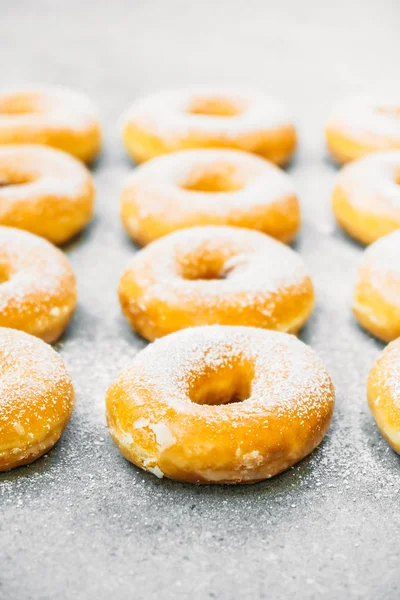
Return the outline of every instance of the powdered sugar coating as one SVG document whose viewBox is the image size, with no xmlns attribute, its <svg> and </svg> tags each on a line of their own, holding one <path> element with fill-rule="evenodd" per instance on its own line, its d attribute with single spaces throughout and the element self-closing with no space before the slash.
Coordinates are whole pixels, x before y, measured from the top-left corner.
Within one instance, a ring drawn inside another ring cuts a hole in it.
<svg viewBox="0 0 400 600">
<path fill-rule="evenodd" d="M 307 318 L 313 308 L 313 290 L 311 281 L 301 257 L 287 246 L 260 232 L 231 227 L 203 226 L 177 231 L 154 242 L 137 254 L 121 279 L 119 291 L 125 314 L 133 326 L 138 326 L 142 319 L 148 320 L 157 319 L 160 323 L 154 323 L 155 332 L 171 332 L 170 312 L 175 320 L 175 327 L 216 323 L 253 325 L 292 332 L 298 330 Z"/>
<path fill-rule="evenodd" d="M 280 471 L 294 463 L 311 450 L 322 438 L 329 422 L 334 402 L 334 390 L 330 378 L 321 362 L 312 350 L 293 336 L 250 327 L 211 326 L 188 329 L 158 340 L 137 355 L 130 366 L 122 372 L 109 391 L 107 401 L 109 427 L 112 435 L 126 455 L 140 456 L 140 466 L 146 469 L 145 459 L 152 468 L 156 467 L 163 472 L 163 465 L 170 467 L 172 460 L 179 470 L 192 454 L 207 458 L 194 476 L 194 480 L 223 481 L 255 480 L 273 475 L 277 449 L 275 443 L 280 447 Z M 219 386 L 220 376 L 225 381 L 235 377 L 250 378 L 249 396 L 240 402 L 205 404 L 196 399 L 203 385 Z M 215 471 L 211 464 L 213 454 L 224 456 L 226 464 L 219 464 Z M 160 443 L 155 432 L 161 423 L 164 434 Z M 155 456 L 151 455 L 150 447 L 157 448 Z M 231 441 L 227 450 L 225 436 Z M 185 457 L 176 458 L 183 452 Z"/>
<path fill-rule="evenodd" d="M 400 120 L 399 116 L 400 102 L 400 94 L 382 96 L 376 95 L 353 96 L 340 102 L 332 111 L 327 124 L 327 129 L 337 129 L 343 131 L 349 136 L 365 144 L 371 144 L 378 150 L 384 150 L 393 147 L 400 147 Z"/>
<path fill-rule="evenodd" d="M 70 265 L 64 254 L 46 241 L 27 232 L 0 226 L 0 275 L 3 282 L 0 285 L 0 325 L 24 330 L 47 340 L 59 336 L 71 317 L 76 305 L 76 283 L 74 274 Z"/>
<path fill-rule="evenodd" d="M 299 226 L 300 217 L 297 197 L 292 182 L 285 172 L 263 159 L 251 154 L 236 150 L 221 150 L 203 149 L 201 150 L 186 150 L 158 157 L 136 168 L 127 180 L 122 192 L 121 208 L 124 225 L 133 237 L 141 239 L 144 230 L 150 230 L 145 237 L 150 239 L 180 228 L 196 225 L 234 225 L 260 229 L 284 241 L 294 236 Z M 220 173 L 224 174 L 227 169 L 232 171 L 229 176 L 241 183 L 238 190 L 208 192 L 187 189 L 186 185 L 194 176 Z"/>
<path fill-rule="evenodd" d="M 226 419 L 239 421 L 242 413 L 266 413 L 276 409 L 282 414 L 300 415 L 305 421 L 311 412 L 319 410 L 325 403 L 327 393 L 331 391 L 331 381 L 325 369 L 313 350 L 292 335 L 249 327 L 231 327 L 215 325 L 184 330 L 156 341 L 137 355 L 131 365 L 123 374 L 123 386 L 126 391 L 131 386 L 129 393 L 134 403 L 136 389 L 141 388 L 155 390 L 155 396 L 162 405 L 166 413 L 170 406 L 184 413 L 206 413 L 211 419 L 214 414 Z M 250 397 L 239 403 L 210 406 L 196 404 L 191 401 L 191 386 L 198 374 L 207 370 L 216 371 L 223 365 L 236 365 L 238 359 L 255 363 L 255 374 Z M 124 379 L 127 374 L 128 382 Z"/>
<path fill-rule="evenodd" d="M 98 116 L 95 106 L 84 94 L 59 86 L 43 86 L 35 88 L 7 88 L 0 90 L 0 129 L 4 131 L 23 126 L 29 126 L 36 130 L 43 126 L 55 130 L 67 128 L 79 132 L 98 124 Z M 27 107 L 26 112 L 12 112 L 7 110 L 16 100 L 19 104 L 22 100 Z M 31 112 L 27 109 L 31 107 Z"/>
<path fill-rule="evenodd" d="M 40 340 L 23 332 L 0 327 L 0 471 L 12 467 L 14 463 L 29 462 L 53 445 L 57 440 L 65 426 L 73 409 L 74 392 L 71 380 L 60 357 L 51 347 Z"/>
<path fill-rule="evenodd" d="M 400 308 L 400 230 L 396 230 L 390 234 L 383 237 L 378 240 L 365 250 L 360 269 L 360 277 L 363 278 L 367 272 L 368 283 L 387 299 L 387 301 L 396 305 Z"/>
<path fill-rule="evenodd" d="M 90 173 L 80 162 L 67 153 L 44 146 L 32 144 L 10 145 L 0 146 L 0 219 L 3 212 L 9 211 L 9 204 L 19 201 L 28 199 L 33 202 L 44 195 L 49 195 L 68 199 L 73 202 L 78 196 L 88 194 L 88 187 L 93 185 Z M 19 183 L 20 179 L 32 179 L 25 183 Z M 18 181 L 15 185 L 13 180 Z"/>
<path fill-rule="evenodd" d="M 216 136 L 221 136 L 228 139 L 241 135 L 267 130 L 274 130 L 278 128 L 292 125 L 292 121 L 285 108 L 275 99 L 259 91 L 250 89 L 225 86 L 219 87 L 195 87 L 188 89 L 170 90 L 159 92 L 137 101 L 132 105 L 121 119 L 123 129 L 132 121 L 162 137 L 173 141 L 186 138 L 192 130 L 204 131 Z M 189 110 L 195 98 L 226 98 L 231 102 L 241 107 L 240 113 L 230 117 L 213 115 L 195 114 Z"/>
<path fill-rule="evenodd" d="M 400 411 L 400 339 L 398 339 L 388 345 L 381 354 L 373 369 L 374 377 L 374 386 L 383 394 L 389 394 L 392 401 L 397 411 Z M 375 405 L 379 404 L 375 398 Z M 399 423 L 400 421 L 400 413 L 399 415 Z M 400 429 L 399 431 L 399 438 L 400 436 Z"/>
<path fill-rule="evenodd" d="M 95 190 L 91 174 L 77 159 L 66 153 L 46 146 L 26 144 L 0 146 L 0 224 L 21 228 L 42 236 L 57 244 L 64 243 L 79 232 L 93 216 Z"/>
<path fill-rule="evenodd" d="M 398 182 L 400 175 L 400 149 L 370 154 L 350 163 L 341 170 L 336 181 L 336 186 L 340 188 L 346 196 L 347 202 L 355 208 L 364 212 L 393 219 L 400 224 L 400 186 Z"/>
</svg>

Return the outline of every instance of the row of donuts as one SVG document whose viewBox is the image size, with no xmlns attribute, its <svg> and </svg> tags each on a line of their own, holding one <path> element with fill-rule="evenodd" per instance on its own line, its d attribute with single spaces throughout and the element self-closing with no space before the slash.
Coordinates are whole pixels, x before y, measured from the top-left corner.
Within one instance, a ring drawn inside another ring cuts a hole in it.
<svg viewBox="0 0 400 600">
<path fill-rule="evenodd" d="M 160 155 L 186 149 L 215 147 L 237 149 L 260 155 L 277 164 L 287 164 L 296 149 L 297 137 L 294 123 L 280 102 L 258 91 L 225 86 L 221 87 L 207 87 L 165 91 L 137 100 L 124 115 L 122 127 L 123 140 L 128 152 L 136 162 L 142 162 Z M 101 134 L 99 121 L 93 103 L 82 94 L 65 88 L 48 86 L 42 88 L 8 89 L 0 91 L 0 144 L 29 143 L 45 144 L 65 151 L 88 163 L 96 157 L 101 147 Z M 326 124 L 327 148 L 339 163 L 349 162 L 371 152 L 400 149 L 399 97 L 368 97 L 364 95 L 348 98 L 335 107 Z"/>
<path fill-rule="evenodd" d="M 187 289 L 188 281 L 193 284 L 187 303 L 188 308 L 193 300 L 193 291 L 195 291 L 195 307 L 199 303 L 205 308 L 210 305 L 210 300 L 215 302 L 216 307 L 211 313 L 216 320 L 211 322 L 232 322 L 237 324 L 238 315 L 243 314 L 246 324 L 252 324 L 254 318 L 256 325 L 260 326 L 258 319 L 264 315 L 265 323 L 262 327 L 282 328 L 292 331 L 297 331 L 305 320 L 311 311 L 313 302 L 313 294 L 312 285 L 299 258 L 287 248 L 271 240 L 276 245 L 268 247 L 282 259 L 285 267 L 284 278 L 271 267 L 267 279 L 263 281 L 265 287 L 261 291 L 257 279 L 260 274 L 260 261 L 264 262 L 266 258 L 263 254 L 262 250 L 266 251 L 269 243 L 265 242 L 265 248 L 260 240 L 265 237 L 255 232 L 247 232 L 243 230 L 238 230 L 226 228 L 199 228 L 198 234 L 192 229 L 187 233 L 185 242 L 185 232 L 177 233 L 160 240 L 159 244 L 175 236 L 181 246 L 181 252 L 174 250 L 168 261 L 162 265 L 164 269 L 154 273 L 156 281 L 158 276 L 165 283 L 164 298 L 161 293 L 161 312 L 159 301 L 159 294 L 155 294 L 152 302 L 143 310 L 143 301 L 130 298 L 130 292 L 140 288 L 135 281 L 130 281 L 128 276 L 128 300 L 125 305 L 137 306 L 138 310 L 133 315 L 138 317 L 138 322 L 143 321 L 154 325 L 155 317 L 160 316 L 169 323 L 173 331 L 182 327 L 189 327 L 194 323 L 182 324 L 182 313 L 174 315 L 174 310 Z M 138 456 L 136 451 L 132 453 L 132 443 L 126 444 L 126 439 L 132 434 L 128 431 L 124 431 L 117 437 L 114 423 L 111 433 L 123 453 L 139 465 L 159 475 L 161 471 L 160 467 L 156 460 L 155 464 L 142 456 Z M 154 248 L 157 244 L 151 244 L 148 249 L 143 250 L 141 256 L 148 250 L 149 257 L 145 258 L 143 262 L 143 275 L 151 271 L 151 260 L 152 254 L 149 250 Z M 167 320 L 163 313 L 165 298 L 167 302 L 171 299 L 171 290 L 175 296 L 175 307 L 172 301 L 172 311 Z M 298 309 L 297 314 L 292 314 L 288 289 L 292 281 L 296 283 L 293 287 L 294 296 L 297 300 L 294 313 Z M 271 473 L 271 465 L 261 464 L 262 479 L 283 469 L 275 467 Z M 196 248 L 196 240 L 194 244 L 194 254 L 187 254 L 182 256 L 182 249 L 186 250 L 193 235 L 196 239 L 200 246 Z M 213 247 L 214 237 L 218 237 L 218 229 L 225 230 L 225 240 L 222 234 L 223 248 L 218 248 L 218 243 Z M 250 469 L 250 473 L 246 475 L 245 480 L 257 480 L 261 478 Z M 205 191 L 213 191 L 215 183 L 210 183 L 210 178 L 206 179 Z M 217 173 L 217 179 L 226 181 L 226 167 L 222 166 L 222 176 Z M 51 312 L 57 317 L 63 312 L 58 306 L 51 308 Z M 243 239 L 238 239 L 236 250 L 233 241 L 239 231 Z M 207 246 L 207 233 L 206 229 L 210 229 L 211 246 Z M 149 340 L 169 332 L 162 333 L 148 334 Z M 241 479 L 238 473 L 240 469 L 237 465 L 234 471 L 234 477 Z M 245 462 L 247 473 L 250 453 L 246 453 Z M 224 288 L 215 289 L 216 278 L 219 284 L 224 284 Z M 269 284 L 276 292 L 270 290 L 269 301 L 267 290 Z M 37 307 L 34 302 L 30 311 L 36 312 Z M 147 426 L 142 424 L 136 428 L 147 430 Z M 326 400 L 329 407 L 332 397 L 328 395 Z M 266 315 L 272 315 L 269 325 Z M 282 321 L 282 317 L 289 319 L 289 323 Z M 258 467 L 259 457 L 254 457 Z M 252 234 L 254 240 L 245 237 Z M 305 440 L 307 448 L 311 440 Z M 15 282 L 8 281 L 6 276 L 7 285 Z M 156 258 L 158 252 L 152 250 Z M 296 458 L 296 463 L 304 454 Z M 256 308 L 255 316 L 251 310 Z M 227 307 L 231 313 L 227 316 Z M 200 178 L 193 177 L 196 182 Z M 229 251 L 224 251 L 225 245 Z M 288 251 L 285 256 L 283 250 Z M 277 247 L 282 247 L 278 252 Z M 163 253 L 165 248 L 160 248 Z M 276 310 L 277 305 L 281 310 Z M 326 430 L 325 425 L 321 430 Z M 120 291 L 122 287 L 121 280 Z"/>
<path fill-rule="evenodd" d="M 254 92 L 206 90 L 164 92 L 136 102 L 123 118 L 122 135 L 128 153 L 138 162 L 153 159 L 133 172 L 122 193 L 121 214 L 124 226 L 133 239 L 143 245 L 173 230 L 197 224 L 237 225 L 258 229 L 284 242 L 292 242 L 300 226 L 300 210 L 296 193 L 287 175 L 268 162 L 257 159 L 256 154 L 278 164 L 287 163 L 296 146 L 296 130 L 279 103 Z M 81 94 L 60 88 L 47 88 L 0 93 L 0 224 L 24 228 L 57 244 L 63 244 L 79 232 L 93 216 L 94 189 L 90 174 L 71 158 L 41 147 L 45 145 L 67 152 L 86 162 L 92 161 L 101 148 L 101 135 L 99 122 L 92 104 Z M 399 189 L 400 153 L 400 131 L 395 104 L 375 104 L 365 99 L 352 100 L 333 112 L 326 129 L 327 143 L 332 154 L 342 162 L 361 157 L 339 173 L 332 195 L 332 205 L 337 221 L 346 232 L 359 241 L 367 244 L 400 227 Z"/>
</svg>

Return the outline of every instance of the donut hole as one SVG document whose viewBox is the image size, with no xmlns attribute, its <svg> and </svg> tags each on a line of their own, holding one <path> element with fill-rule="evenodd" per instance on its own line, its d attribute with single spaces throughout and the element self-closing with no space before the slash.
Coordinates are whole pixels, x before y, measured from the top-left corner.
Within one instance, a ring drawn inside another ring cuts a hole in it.
<svg viewBox="0 0 400 600">
<path fill-rule="evenodd" d="M 208 280 L 223 280 L 230 274 L 225 268 L 226 256 L 224 252 L 214 248 L 208 248 L 203 245 L 188 253 L 177 256 L 177 260 L 179 273 L 182 278 L 189 281 Z"/>
<path fill-rule="evenodd" d="M 189 106 L 187 111 L 191 114 L 212 117 L 234 117 L 240 115 L 244 109 L 244 104 L 236 100 L 235 100 L 221 96 L 198 96 L 193 99 Z"/>
<path fill-rule="evenodd" d="M 17 171 L 11 170 L 4 170 L 4 171 L 0 169 L 0 188 L 3 187 L 19 185 L 23 185 L 31 183 L 37 179 L 33 174 L 22 173 Z"/>
<path fill-rule="evenodd" d="M 45 112 L 49 108 L 43 98 L 35 94 L 19 94 L 5 97 L 0 100 L 0 115 L 9 116 L 22 116 L 30 114 L 39 113 L 39 114 Z"/>
<path fill-rule="evenodd" d="M 243 172 L 235 165 L 227 163 L 216 163 L 205 166 L 199 166 L 192 169 L 180 186 L 184 190 L 195 192 L 210 193 L 228 193 L 242 190 L 245 186 L 245 180 Z"/>
<path fill-rule="evenodd" d="M 378 106 L 376 109 L 378 113 L 384 114 L 388 116 L 398 118 L 400 119 L 400 106 L 393 105 L 391 106 Z"/>
<path fill-rule="evenodd" d="M 194 376 L 190 392 L 190 400 L 194 403 L 202 405 L 213 405 L 213 406 L 230 404 L 242 402 L 250 398 L 252 389 L 252 384 L 254 373 L 252 366 L 246 363 L 227 360 L 226 363 L 222 360 L 222 364 L 215 368 L 208 368 Z"/>
<path fill-rule="evenodd" d="M 9 264 L 1 263 L 0 261 L 0 285 L 4 283 L 5 283 L 11 279 L 11 271 L 10 266 Z"/>
</svg>

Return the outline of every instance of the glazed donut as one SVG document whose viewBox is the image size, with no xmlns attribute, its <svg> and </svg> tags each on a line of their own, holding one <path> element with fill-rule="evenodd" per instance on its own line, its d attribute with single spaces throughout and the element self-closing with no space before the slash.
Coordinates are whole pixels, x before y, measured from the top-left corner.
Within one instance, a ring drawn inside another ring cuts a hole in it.
<svg viewBox="0 0 400 600">
<path fill-rule="evenodd" d="M 188 329 L 160 339 L 139 353 L 108 390 L 106 402 L 107 420 L 110 434 L 123 455 L 138 466 L 159 476 L 194 483 L 252 483 L 271 477 L 287 469 L 310 453 L 322 440 L 330 423 L 334 402 L 334 390 L 330 377 L 312 349 L 291 335 L 249 327 L 212 326 Z"/>
<path fill-rule="evenodd" d="M 16 90 L 0 90 L 0 145 L 5 144 L 31 143 L 48 145 L 67 152 L 85 162 L 91 162 L 99 152 L 101 145 L 101 131 L 96 111 L 87 97 L 81 94 L 61 87 L 46 87 L 39 88 Z"/>
<path fill-rule="evenodd" d="M 353 311 L 360 324 L 373 335 L 385 341 L 390 341 L 400 336 L 400 229 L 374 242 L 366 251 L 359 270 L 353 303 Z"/>
<path fill-rule="evenodd" d="M 368 381 L 367 390 L 368 400 L 370 409 L 383 436 L 397 453 L 400 453 L 400 397 L 399 393 L 400 387 L 400 338 L 389 344 L 380 355 L 374 364 L 370 372 Z"/>
<path fill-rule="evenodd" d="M 50 343 L 58 339 L 68 324 L 76 307 L 77 297 L 75 277 L 69 262 L 62 252 L 43 239 L 27 232 L 12 228 L 0 227 L 0 326 L 23 330 Z"/>
<path fill-rule="evenodd" d="M 347 233 L 361 243 L 368 244 L 393 231 L 400 228 L 400 150 L 372 154 L 364 157 L 344 167 L 338 175 L 332 198 L 333 210 L 338 223 Z"/>
<path fill-rule="evenodd" d="M 300 226 L 300 210 L 298 200 L 290 179 L 284 172 L 261 158 L 242 152 L 230 150 L 190 150 L 157 158 L 134 170 L 123 189 L 121 204 L 121 220 L 128 234 L 139 244 L 144 245 L 175 230 L 198 225 L 230 225 L 260 230 L 284 242 L 292 241 Z"/>
<path fill-rule="evenodd" d="M 127 151 L 133 160 L 139 163 L 166 153 L 195 148 L 228 148 L 242 150 L 257 154 L 277 164 L 286 164 L 294 153 L 296 146 L 296 131 L 292 121 L 284 109 L 276 100 L 259 92 L 246 90 L 226 88 L 219 89 L 207 88 L 199 89 L 195 88 L 162 92 L 136 101 L 123 117 L 122 138 Z"/>
<path fill-rule="evenodd" d="M 151 244 L 136 254 L 119 282 L 119 296 L 122 309 L 132 328 L 150 341 L 183 328 L 211 324 L 254 326 L 296 333 L 304 324 L 312 312 L 314 301 L 313 285 L 302 260 L 293 250 L 260 232 L 231 227 L 204 226 L 175 232 Z"/>
<path fill-rule="evenodd" d="M 45 238 L 56 244 L 63 244 L 78 233 L 92 219 L 94 206 L 94 186 L 91 174 L 81 163 L 66 153 L 38 145 L 9 145 L 0 147 L 0 224 L 27 230 Z"/>
<path fill-rule="evenodd" d="M 0 471 L 5 471 L 32 462 L 48 451 L 58 441 L 68 422 L 74 406 L 74 391 L 72 383 L 61 358 L 51 347 L 40 340 L 23 332 L 0 327 Z"/>
<path fill-rule="evenodd" d="M 396 149 L 400 149 L 400 104 L 399 97 L 394 99 L 359 96 L 355 96 L 341 102 L 333 110 L 328 120 L 325 131 L 328 149 L 333 158 L 340 163 L 351 161 L 372 152 Z"/>
</svg>

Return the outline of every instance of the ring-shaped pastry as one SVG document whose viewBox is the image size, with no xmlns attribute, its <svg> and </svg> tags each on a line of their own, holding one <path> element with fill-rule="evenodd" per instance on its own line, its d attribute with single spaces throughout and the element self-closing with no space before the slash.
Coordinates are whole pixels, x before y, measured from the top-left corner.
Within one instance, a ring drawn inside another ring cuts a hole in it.
<svg viewBox="0 0 400 600">
<path fill-rule="evenodd" d="M 123 189 L 121 203 L 121 216 L 122 222 L 129 235 L 140 245 L 144 245 L 175 230 L 198 225 L 230 225 L 259 230 L 284 242 L 293 241 L 300 226 L 300 211 L 298 199 L 292 183 L 287 174 L 267 161 L 247 153 L 230 150 L 190 150 L 157 158 L 135 169 Z"/>
<path fill-rule="evenodd" d="M 385 97 L 371 97 L 365 96 L 355 96 L 341 102 L 334 108 L 328 120 L 325 131 L 328 149 L 334 159 L 340 163 L 345 163 L 361 157 L 372 152 L 400 149 L 400 96 L 394 98 L 389 95 Z"/>
<path fill-rule="evenodd" d="M 359 270 L 353 301 L 353 311 L 360 324 L 368 331 L 378 338 L 388 342 L 400 336 L 400 229 L 388 235 L 381 238 L 365 250 Z"/>
<path fill-rule="evenodd" d="M 297 144 L 295 127 L 283 106 L 273 98 L 256 91 L 231 88 L 206 88 L 189 89 L 166 91 L 140 99 L 134 103 L 124 116 L 122 136 L 125 147 L 132 159 L 139 163 L 166 153 L 196 148 L 228 148 L 241 150 L 257 154 L 279 165 L 286 164 L 294 152 Z"/>
<path fill-rule="evenodd" d="M 314 292 L 313 285 L 301 258 L 297 253 L 283 244 L 259 232 L 231 227 L 204 226 L 177 231 L 151 244 L 136 254 L 119 282 L 119 296 L 123 312 L 133 329 L 149 340 L 189 327 L 214 324 L 254 326 L 294 333 L 302 327 L 310 315 L 314 305 Z"/>
<path fill-rule="evenodd" d="M 67 425 L 74 406 L 74 389 L 62 359 L 50 346 L 39 339 L 20 331 L 0 327 L 0 471 L 5 471 L 32 462 L 47 452 L 58 440 Z"/>
<path fill-rule="evenodd" d="M 330 377 L 313 350 L 291 335 L 248 327 L 215 326 L 187 329 L 158 340 L 139 353 L 108 390 L 106 404 L 109 431 L 118 448 L 127 459 L 157 476 L 195 483 L 252 483 L 268 478 L 289 468 L 311 452 L 322 440 L 330 423 L 334 402 L 334 389 Z"/>
<path fill-rule="evenodd" d="M 332 197 L 332 206 L 337 222 L 349 235 L 361 243 L 368 244 L 393 231 L 400 228 L 400 150 L 381 152 L 368 155 L 345 166 L 340 172 L 337 178 Z"/>
<path fill-rule="evenodd" d="M 93 216 L 95 191 L 92 177 L 88 170 L 77 160 L 66 153 L 38 145 L 21 145 L 0 146 L 0 225 L 20 228 L 45 238 L 55 244 L 64 244 L 82 230 L 89 222 Z"/>
<path fill-rule="evenodd" d="M 389 344 L 380 355 L 374 364 L 370 372 L 367 389 L 368 400 L 370 409 L 382 434 L 394 450 L 400 454 L 400 338 Z"/>
<path fill-rule="evenodd" d="M 0 145 L 7 144 L 43 144 L 68 152 L 84 162 L 92 162 L 99 152 L 101 147 L 101 131 L 96 111 L 90 100 L 83 94 L 61 87 L 49 86 L 47 87 L 20 89 L 6 89 L 0 90 Z"/>
<path fill-rule="evenodd" d="M 75 310 L 77 299 L 77 293 L 75 276 L 69 261 L 62 252 L 45 240 L 27 232 L 12 228 L 0 227 L 0 327 L 7 327 L 21 330 L 41 338 L 50 343 L 59 338 L 67 326 Z"/>
</svg>

